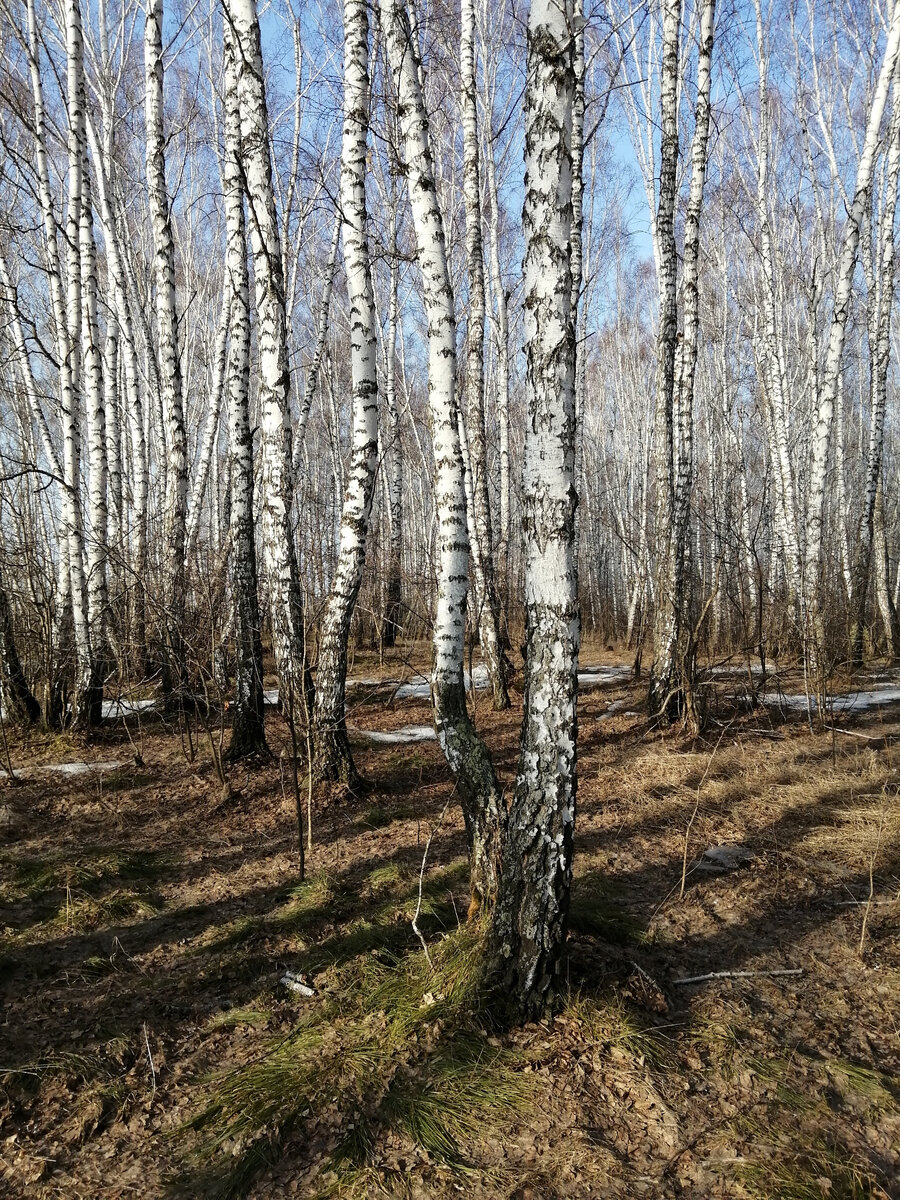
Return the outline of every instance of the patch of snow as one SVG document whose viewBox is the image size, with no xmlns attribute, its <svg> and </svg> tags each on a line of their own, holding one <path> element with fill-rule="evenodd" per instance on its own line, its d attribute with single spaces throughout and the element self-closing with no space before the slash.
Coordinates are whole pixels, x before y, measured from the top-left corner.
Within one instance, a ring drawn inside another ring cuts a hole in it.
<svg viewBox="0 0 900 1200">
<path fill-rule="evenodd" d="M 95 772 L 99 773 L 119 769 L 125 763 L 115 760 L 98 762 L 74 762 L 46 765 L 36 769 L 43 772 L 59 773 L 69 775 L 80 775 Z"/>
<path fill-rule="evenodd" d="M 155 709 L 157 705 L 156 699 L 136 699 L 132 700 L 123 698 L 103 701 L 102 706 L 102 719 L 116 719 L 121 717 L 130 716 Z"/>
<path fill-rule="evenodd" d="M 410 681 L 400 685 L 397 689 L 394 696 L 395 699 L 404 699 L 408 698 L 417 699 L 430 699 L 431 694 L 430 683 L 426 677 L 418 675 L 412 677 Z"/>
<path fill-rule="evenodd" d="M 581 665 L 578 675 L 578 686 L 583 689 L 605 685 L 621 683 L 631 679 L 632 671 L 628 666 L 592 665 Z"/>
<path fill-rule="evenodd" d="M 29 777 L 55 773 L 74 776 L 111 771 L 123 767 L 126 763 L 116 760 L 91 762 L 76 762 L 53 764 L 44 764 L 19 768 L 14 766 L 15 775 L 22 777 Z M 6 778 L 7 773 L 4 769 L 0 769 L 0 777 Z"/>
<path fill-rule="evenodd" d="M 272 689 L 264 689 L 263 696 L 264 704 L 272 706 L 277 706 L 279 701 L 279 690 L 276 688 Z"/>
<path fill-rule="evenodd" d="M 829 696 L 825 711 L 838 713 L 861 712 L 888 704 L 900 702 L 900 687 L 885 686 L 868 691 L 853 692 L 841 695 Z M 769 693 L 760 697 L 762 703 L 775 707 L 779 707 L 793 711 L 806 712 L 808 707 L 817 708 L 815 698 L 807 698 L 806 694 L 784 695 Z"/>
<path fill-rule="evenodd" d="M 417 725 L 402 727 L 392 731 L 378 731 L 355 729 L 353 733 L 375 744 L 408 744 L 436 740 L 436 734 L 433 726 Z"/>
</svg>

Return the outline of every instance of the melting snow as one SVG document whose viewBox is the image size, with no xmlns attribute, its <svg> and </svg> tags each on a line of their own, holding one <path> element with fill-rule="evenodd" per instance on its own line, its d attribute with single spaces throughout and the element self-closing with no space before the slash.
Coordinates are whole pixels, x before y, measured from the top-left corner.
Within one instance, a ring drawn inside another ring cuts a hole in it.
<svg viewBox="0 0 900 1200">
<path fill-rule="evenodd" d="M 622 683 L 630 679 L 632 675 L 631 667 L 625 666 L 616 666 L 602 665 L 590 666 L 584 665 L 578 673 L 578 686 L 583 689 L 608 684 Z"/>
<path fill-rule="evenodd" d="M 432 740 L 436 740 L 436 734 L 433 726 L 419 725 L 411 725 L 402 727 L 392 731 L 378 731 L 355 729 L 351 731 L 362 738 L 376 744 L 410 744 Z"/>
<path fill-rule="evenodd" d="M 826 711 L 841 712 L 860 712 L 887 704 L 900 702 L 900 687 L 886 686 L 868 691 L 853 692 L 829 697 L 826 706 Z M 808 706 L 816 708 L 815 698 L 807 698 L 806 694 L 790 695 L 781 695 L 769 692 L 760 698 L 764 704 L 791 710 L 806 712 Z"/>
<path fill-rule="evenodd" d="M 157 704 L 156 699 L 116 699 L 103 701 L 102 708 L 102 718 L 107 719 L 115 719 L 121 717 L 129 716 L 155 709 Z"/>
<path fill-rule="evenodd" d="M 53 764 L 48 764 L 19 768 L 14 768 L 16 775 L 24 777 L 52 773 L 56 773 L 75 776 L 93 773 L 100 773 L 118 769 L 125 765 L 122 761 L 112 761 L 82 762 L 76 762 Z M 0 776 L 5 778 L 8 773 L 0 768 Z"/>
</svg>

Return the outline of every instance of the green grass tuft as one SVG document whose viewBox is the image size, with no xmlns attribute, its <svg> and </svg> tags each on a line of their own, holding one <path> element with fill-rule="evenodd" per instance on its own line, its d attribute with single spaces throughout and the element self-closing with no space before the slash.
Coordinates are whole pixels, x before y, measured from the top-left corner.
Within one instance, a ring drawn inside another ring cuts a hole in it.
<svg viewBox="0 0 900 1200">
<path fill-rule="evenodd" d="M 218 1195 L 240 1196 L 260 1170 L 300 1129 L 308 1139 L 319 1120 L 344 1131 L 330 1163 L 344 1195 L 365 1181 L 385 1136 L 400 1137 L 437 1161 L 464 1171 L 467 1144 L 488 1121 L 499 1127 L 525 1110 L 534 1081 L 520 1072 L 524 1060 L 492 1044 L 478 1026 L 483 931 L 465 926 L 430 948 L 432 967 L 421 950 L 391 957 L 379 940 L 380 954 L 364 953 L 369 932 L 382 938 L 377 926 L 357 926 L 357 953 L 327 973 L 321 1001 L 304 1013 L 303 1024 L 288 1037 L 271 1042 L 253 1062 L 211 1082 L 208 1105 L 188 1123 L 200 1138 L 195 1152 L 207 1167 L 228 1162 Z"/>
</svg>

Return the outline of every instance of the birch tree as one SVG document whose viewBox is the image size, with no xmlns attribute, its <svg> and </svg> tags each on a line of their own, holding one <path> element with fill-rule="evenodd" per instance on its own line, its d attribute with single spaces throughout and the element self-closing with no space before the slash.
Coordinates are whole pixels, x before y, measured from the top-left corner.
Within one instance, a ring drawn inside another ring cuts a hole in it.
<svg viewBox="0 0 900 1200">
<path fill-rule="evenodd" d="M 831 438 L 862 223 L 870 200 L 870 191 L 880 139 L 881 124 L 900 49 L 900 4 L 895 4 L 891 15 L 884 56 L 868 111 L 865 131 L 858 163 L 853 198 L 845 223 L 835 282 L 833 306 L 818 397 L 818 410 L 812 437 L 806 550 L 804 562 L 804 596 L 807 612 L 805 632 L 807 660 L 821 669 L 823 665 L 824 633 L 819 592 L 826 485 Z"/>
<path fill-rule="evenodd" d="M 230 574 L 235 645 L 235 682 L 231 738 L 226 757 L 229 761 L 266 750 L 263 710 L 263 656 L 258 596 L 253 495 L 253 439 L 249 415 L 251 329 L 249 282 L 241 157 L 241 125 L 238 75 L 232 31 L 226 19 L 224 26 L 225 101 L 223 183 L 225 207 L 229 318 L 220 325 L 231 328 L 227 391 L 231 487 L 230 533 L 231 537 Z"/>
<path fill-rule="evenodd" d="M 522 487 L 525 582 L 526 647 L 524 713 L 517 777 L 507 824 L 499 891 L 493 925 L 492 982 L 513 1012 L 527 1019 L 539 1017 L 554 1000 L 566 930 L 573 859 L 576 788 L 576 726 L 577 666 L 580 631 L 575 555 L 575 334 L 572 301 L 572 124 L 576 85 L 573 4 L 532 0 L 528 21 L 525 108 L 524 290 L 527 416 Z"/>
<path fill-rule="evenodd" d="M 225 0 L 225 17 L 234 40 L 241 113 L 242 167 L 245 175 L 254 270 L 259 366 L 259 401 L 262 436 L 262 535 L 275 657 L 279 676 L 281 705 L 291 721 L 304 693 L 305 637 L 302 602 L 292 528 L 293 479 L 285 300 L 280 237 L 272 181 L 268 118 L 259 25 L 255 0 Z"/>
<path fill-rule="evenodd" d="M 471 886 L 474 907 L 492 907 L 497 892 L 499 859 L 504 812 L 489 753 L 474 729 L 467 710 L 463 673 L 469 554 L 465 490 L 456 393 L 456 321 L 454 296 L 448 268 L 443 218 L 438 204 L 428 118 L 422 91 L 418 34 L 412 30 L 403 0 L 379 0 L 382 25 L 395 85 L 404 150 L 408 192 L 415 226 L 425 308 L 428 321 L 428 390 L 434 457 L 433 489 L 438 538 L 437 601 L 434 623 L 434 659 L 431 679 L 434 715 L 438 740 L 459 787 L 471 854 Z"/>
<path fill-rule="evenodd" d="M 369 114 L 368 18 L 366 0 L 344 0 L 344 119 L 341 177 L 344 260 L 350 310 L 350 338 L 352 385 L 352 442 L 341 521 L 338 559 L 322 625 L 317 669 L 314 725 L 316 744 L 316 769 L 321 778 L 337 779 L 354 789 L 360 782 L 352 757 L 345 721 L 345 695 L 348 641 L 351 621 L 362 579 L 378 459 L 378 406 L 375 303 L 369 259 L 365 184 Z"/>
<path fill-rule="evenodd" d="M 475 50 L 475 0 L 462 0 L 460 65 L 461 69 L 464 173 L 463 192 L 466 216 L 466 262 L 469 292 L 465 397 L 466 401 L 465 418 L 471 479 L 472 507 L 469 523 L 481 649 L 491 684 L 495 709 L 502 710 L 509 707 L 506 679 L 507 668 L 500 638 L 500 609 L 493 565 L 493 539 L 488 490 L 484 403 L 484 346 L 486 310 L 482 225 Z"/>
<path fill-rule="evenodd" d="M 680 340 L 675 220 L 678 162 L 678 96 L 680 0 L 667 0 L 664 11 L 661 86 L 662 121 L 659 198 L 656 226 L 659 249 L 660 310 L 657 357 L 656 435 L 658 536 L 660 540 L 656 616 L 649 698 L 651 711 L 667 721 L 683 716 L 695 731 L 699 726 L 694 687 L 696 646 L 691 599 L 689 528 L 693 466 L 693 410 L 699 327 L 700 219 L 706 172 L 711 106 L 711 78 L 715 9 L 714 0 L 705 0 L 700 21 L 695 121 L 692 141 L 689 194 L 686 206 L 681 294 L 682 324 Z"/>
<path fill-rule="evenodd" d="M 181 360 L 178 343 L 178 320 L 176 310 L 175 256 L 166 173 L 164 118 L 164 71 L 162 41 L 163 0 L 146 0 L 145 37 L 145 70 L 146 174 L 154 246 L 155 314 L 159 367 L 159 382 L 165 432 L 166 485 L 163 540 L 164 548 L 163 621 L 165 628 L 164 689 L 169 690 L 186 679 L 183 639 L 186 612 L 185 577 L 187 483 L 187 450 L 183 406 Z"/>
</svg>

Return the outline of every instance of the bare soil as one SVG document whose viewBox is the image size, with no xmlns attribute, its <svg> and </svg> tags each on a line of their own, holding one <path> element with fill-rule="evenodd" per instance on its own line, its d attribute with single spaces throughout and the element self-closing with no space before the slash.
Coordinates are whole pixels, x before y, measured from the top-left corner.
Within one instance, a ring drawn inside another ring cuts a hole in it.
<svg viewBox="0 0 900 1200">
<path fill-rule="evenodd" d="M 582 694 L 576 872 L 565 1004 L 556 1018 L 509 1034 L 485 1028 L 484 1045 L 511 1052 L 529 1097 L 462 1136 L 456 1159 L 389 1129 L 367 1149 L 366 1172 L 342 1175 L 331 1152 L 351 1122 L 338 1079 L 322 1109 L 308 1112 L 245 1186 L 252 1197 L 376 1194 L 509 1197 L 900 1197 L 900 706 L 838 719 L 840 730 L 810 730 L 802 716 L 741 707 L 739 681 L 715 676 L 709 730 L 702 742 L 648 731 L 642 684 L 594 688 Z M 202 724 L 190 737 L 151 714 L 112 724 L 87 745 L 65 737 L 9 736 L 13 766 L 121 759 L 119 770 L 75 776 L 35 774 L 0 789 L 0 1179 L 5 1197 L 115 1198 L 215 1193 L 242 1147 L 227 1141 L 198 1168 L 197 1135 L 187 1128 L 222 1078 L 261 1061 L 329 997 L 336 973 L 374 958 L 418 953 L 412 926 L 423 849 L 453 790 L 437 744 L 354 746 L 371 791 L 355 798 L 324 787 L 315 792 L 306 890 L 298 890 L 298 830 L 287 730 L 273 711 L 268 724 L 273 759 L 234 768 L 224 795 Z M 424 875 L 432 901 L 419 921 L 432 948 L 466 916 L 465 847 L 461 816 L 452 802 L 434 834 Z M 393 688 L 372 686 L 353 693 L 352 726 L 383 730 L 430 722 L 428 703 L 392 700 Z M 521 709 L 495 715 L 483 691 L 475 712 L 505 787 L 513 783 Z M 747 847 L 753 857 L 720 875 L 703 866 L 703 851 L 721 845 Z M 403 663 L 359 657 L 354 674 L 399 677 Z M 317 995 L 298 996 L 279 982 L 286 968 L 302 974 Z M 403 1071 L 428 1070 L 425 1046 L 405 1056 Z M 616 656 L 585 652 L 585 663 Z"/>
</svg>

